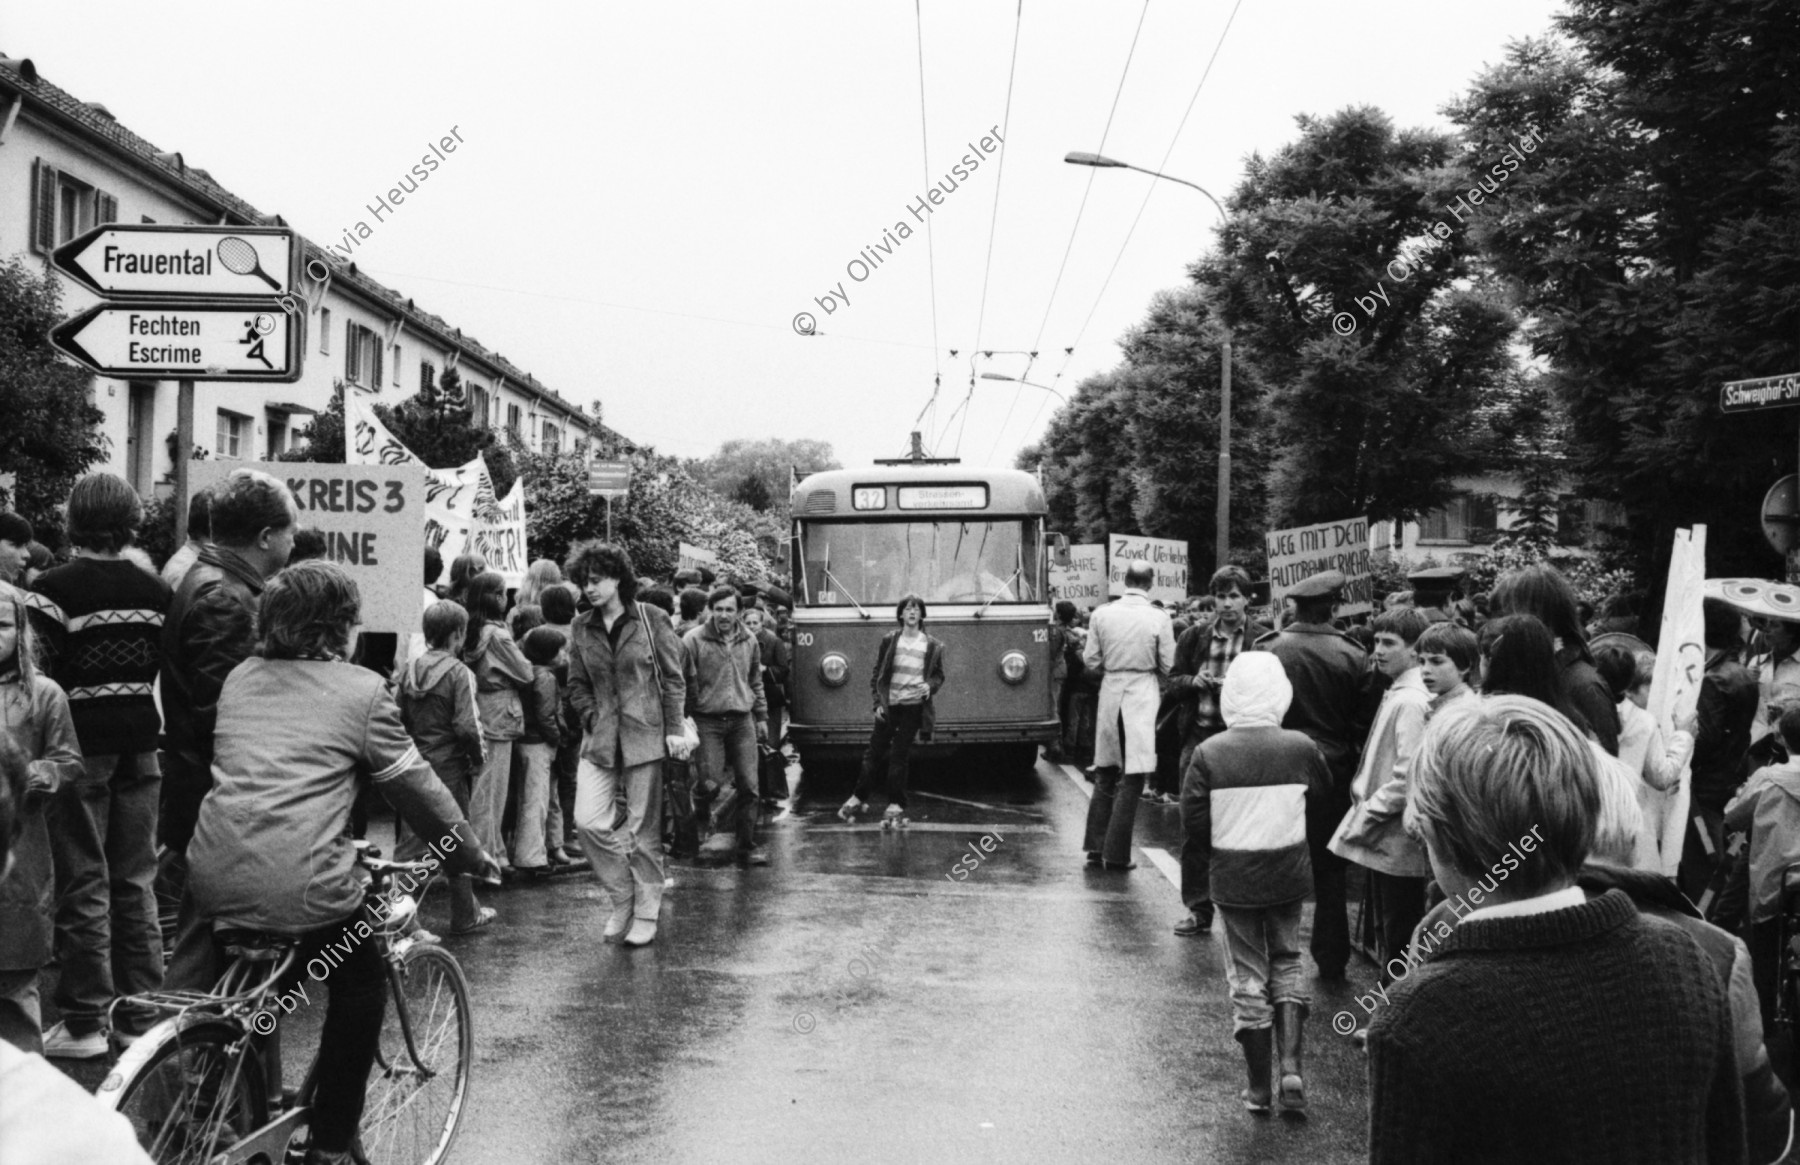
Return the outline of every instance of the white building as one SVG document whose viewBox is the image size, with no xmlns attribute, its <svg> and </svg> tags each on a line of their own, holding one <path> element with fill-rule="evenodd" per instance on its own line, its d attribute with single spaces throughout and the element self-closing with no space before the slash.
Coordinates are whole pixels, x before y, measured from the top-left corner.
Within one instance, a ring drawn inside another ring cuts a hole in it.
<svg viewBox="0 0 1800 1165">
<path fill-rule="evenodd" d="M 1370 547 L 1376 553 L 1397 550 L 1413 562 L 1429 555 L 1447 563 L 1485 554 L 1496 537 L 1518 522 L 1518 512 L 1507 507 L 1506 500 L 1523 494 L 1523 484 L 1516 478 L 1498 475 L 1457 478 L 1458 495 L 1445 505 L 1408 522 L 1389 520 L 1371 522 Z M 1625 521 L 1622 507 L 1560 493 L 1556 518 L 1559 544 L 1581 554 L 1596 525 L 1619 525 Z"/>
<path fill-rule="evenodd" d="M 534 451 L 568 449 L 576 439 L 604 434 L 588 414 L 467 334 L 357 270 L 354 263 L 331 265 L 332 277 L 308 314 L 303 377 L 291 384 L 197 382 L 194 442 L 215 457 L 258 460 L 286 451 L 313 414 L 326 408 L 338 381 L 395 405 L 453 366 L 461 377 L 479 425 L 510 428 Z M 239 199 L 177 153 L 162 151 L 120 125 L 102 105 L 80 101 L 39 76 L 31 61 L 0 57 L 0 257 L 21 256 L 48 265 L 53 248 L 102 223 L 286 225 Z M 120 474 L 146 496 L 170 490 L 177 383 L 94 377 L 91 390 L 109 446 L 107 460 L 95 467 Z M 74 315 L 100 298 L 59 273 L 66 315 Z M 324 248 L 300 239 L 304 259 L 324 259 Z"/>
</svg>

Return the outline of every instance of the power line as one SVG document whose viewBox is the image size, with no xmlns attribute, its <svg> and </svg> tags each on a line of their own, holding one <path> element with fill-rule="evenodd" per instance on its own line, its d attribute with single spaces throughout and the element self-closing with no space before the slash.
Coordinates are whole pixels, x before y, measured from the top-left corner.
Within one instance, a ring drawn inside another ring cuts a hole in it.
<svg viewBox="0 0 1800 1165">
<path fill-rule="evenodd" d="M 935 268 L 933 238 L 930 215 L 925 222 L 927 238 L 932 332 L 932 347 L 934 355 L 934 379 L 931 397 L 920 416 L 921 422 L 926 412 L 934 409 L 941 386 L 941 368 L 935 290 Z M 922 146 L 921 154 L 922 172 L 926 185 L 930 187 L 930 173 L 928 161 L 929 138 L 926 112 L 925 77 L 923 58 L 921 0 L 915 0 L 915 22 L 919 76 Z"/>
<path fill-rule="evenodd" d="M 984 267 L 983 289 L 979 307 L 974 346 L 976 350 L 980 349 L 981 333 L 985 318 L 985 304 L 988 293 L 993 250 L 997 225 L 997 216 L 1003 180 L 1006 152 L 1003 133 L 1001 156 L 997 164 L 996 189 L 990 223 L 990 236 Z M 1010 107 L 1016 73 L 1017 53 L 1022 25 L 1023 0 L 1018 0 L 1015 16 L 1015 34 L 1009 70 L 1008 86 L 1002 124 L 1010 133 Z M 966 430 L 968 414 L 965 410 L 955 449 L 959 451 L 962 437 Z M 968 398 L 972 398 L 974 386 L 974 373 L 972 367 Z"/>
<path fill-rule="evenodd" d="M 1046 307 L 1040 326 L 1031 346 L 1034 352 L 1038 350 L 1064 274 L 1097 171 L 1089 168 L 1084 190 Z M 1145 0 L 1100 140 L 1095 152 L 1103 154 L 1110 131 L 1147 14 L 1150 0 Z M 1014 396 L 996 436 L 987 459 L 991 463 L 1024 387 L 1023 382 L 1015 390 Z M 1029 359 L 1020 377 L 1021 383 L 1030 377 L 1032 363 Z M 1048 398 L 1040 398 L 1038 409 L 1033 415 L 1032 424 Z"/>
<path fill-rule="evenodd" d="M 1150 199 L 1156 190 L 1155 182 L 1149 182 L 1145 196 L 1121 246 L 1063 364 L 1053 381 L 1061 378 L 1072 359 L 1074 349 L 1078 346 L 1101 302 Z M 1236 0 L 1218 40 L 1180 122 L 1156 170 L 1165 169 L 1224 43 L 1243 1 Z"/>
</svg>

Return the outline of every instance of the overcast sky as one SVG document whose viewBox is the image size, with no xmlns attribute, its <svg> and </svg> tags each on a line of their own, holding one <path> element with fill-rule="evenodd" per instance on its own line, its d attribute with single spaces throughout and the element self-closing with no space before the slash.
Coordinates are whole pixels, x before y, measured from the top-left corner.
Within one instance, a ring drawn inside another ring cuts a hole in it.
<svg viewBox="0 0 1800 1165">
<path fill-rule="evenodd" d="M 1246 0 L 1234 2 L 1023 3 L 959 0 L 922 0 L 925 139 L 921 135 L 920 44 L 913 5 L 895 0 L 800 3 L 325 3 L 253 5 L 89 0 L 80 5 L 9 2 L 0 52 L 33 59 L 43 76 L 83 100 L 103 102 L 122 123 L 323 244 L 365 220 L 374 233 L 354 251 L 359 265 L 579 403 L 599 397 L 614 428 L 670 454 L 701 457 L 732 437 L 822 438 L 848 466 L 897 452 L 943 376 L 927 444 L 977 463 L 1006 463 L 1042 431 L 1057 401 L 1039 390 L 979 379 L 966 413 L 948 422 L 969 391 L 972 350 L 993 350 L 974 370 L 1021 375 L 1034 348 L 1029 380 L 1063 391 L 1118 360 L 1117 339 L 1213 240 L 1214 211 L 1198 192 L 1129 172 L 1064 165 L 1066 151 L 1096 151 L 1178 175 L 1225 197 L 1252 151 L 1272 152 L 1294 136 L 1294 116 L 1372 103 L 1404 125 L 1447 126 L 1438 110 L 1514 39 L 1545 34 L 1560 4 L 1536 0 L 1447 5 L 1440 0 Z M 466 143 L 403 205 L 377 221 L 366 208 L 453 126 Z M 931 236 L 906 208 L 998 125 L 1006 143 L 929 213 Z M 881 241 L 892 250 L 859 283 L 845 265 Z M 842 284 L 851 301 L 828 314 L 814 300 Z M 796 336 L 793 319 L 814 315 L 819 335 Z"/>
</svg>

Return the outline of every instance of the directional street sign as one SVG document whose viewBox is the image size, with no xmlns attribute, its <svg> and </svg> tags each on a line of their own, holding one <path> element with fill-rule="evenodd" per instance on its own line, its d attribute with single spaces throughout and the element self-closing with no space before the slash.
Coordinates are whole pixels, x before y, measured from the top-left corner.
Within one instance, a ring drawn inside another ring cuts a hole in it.
<svg viewBox="0 0 1800 1165">
<path fill-rule="evenodd" d="M 630 461 L 597 461 L 589 464 L 589 476 L 590 494 L 609 498 L 624 498 L 628 495 L 631 470 Z"/>
<path fill-rule="evenodd" d="M 299 253 L 293 234 L 288 228 L 143 224 L 135 225 L 108 224 L 89 231 L 53 251 L 54 265 L 83 285 L 108 298 L 125 300 L 191 298 L 221 299 L 246 298 L 266 299 L 292 291 L 296 285 L 296 263 Z"/>
<path fill-rule="evenodd" d="M 1728 382 L 1722 386 L 1720 400 L 1722 412 L 1733 413 L 1800 405 L 1800 372 Z"/>
<path fill-rule="evenodd" d="M 100 304 L 52 328 L 51 341 L 58 349 L 102 375 L 120 378 L 292 382 L 300 377 L 299 331 L 289 314 L 265 302 L 241 304 L 224 303 Z"/>
</svg>

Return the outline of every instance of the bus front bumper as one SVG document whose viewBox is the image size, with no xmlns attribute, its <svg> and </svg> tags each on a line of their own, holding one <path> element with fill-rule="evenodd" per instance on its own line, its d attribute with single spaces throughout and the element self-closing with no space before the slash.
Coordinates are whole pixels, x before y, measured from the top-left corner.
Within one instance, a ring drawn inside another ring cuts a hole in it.
<svg viewBox="0 0 1800 1165">
<path fill-rule="evenodd" d="M 940 748 L 947 745 L 998 743 L 1049 743 L 1057 740 L 1061 732 L 1060 721 L 1051 719 L 1044 721 L 998 725 L 966 725 L 937 723 L 929 741 L 920 743 Z M 832 749 L 853 748 L 859 750 L 868 745 L 873 723 L 839 724 L 808 724 L 793 722 L 788 727 L 789 738 L 801 749 L 809 747 Z"/>
</svg>

